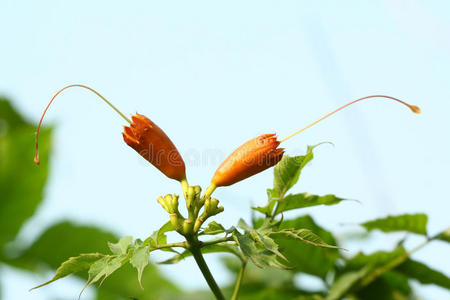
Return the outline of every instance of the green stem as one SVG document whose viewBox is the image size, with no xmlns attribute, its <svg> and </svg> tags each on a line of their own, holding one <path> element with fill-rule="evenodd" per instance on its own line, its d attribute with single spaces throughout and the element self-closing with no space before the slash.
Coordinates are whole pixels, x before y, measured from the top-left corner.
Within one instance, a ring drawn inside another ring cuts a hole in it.
<svg viewBox="0 0 450 300">
<path fill-rule="evenodd" d="M 201 242 L 201 247 L 206 246 L 221 243 L 229 241 L 233 241 L 234 240 L 232 236 L 228 237 L 214 239 L 207 241 Z"/>
<path fill-rule="evenodd" d="M 273 221 L 276 215 L 276 212 L 278 208 L 279 202 L 280 201 L 276 201 L 275 208 L 270 212 L 271 216 L 270 214 L 270 220 Z"/>
<path fill-rule="evenodd" d="M 366 286 L 373 282 L 374 280 L 387 271 L 391 270 L 398 266 L 404 262 L 411 256 L 416 252 L 420 250 L 426 246 L 431 242 L 436 239 L 439 235 L 439 234 L 436 235 L 432 237 L 429 237 L 422 243 L 411 250 L 407 252 L 393 260 L 389 263 L 376 269 L 369 274 L 361 283 L 361 286 Z"/>
<path fill-rule="evenodd" d="M 171 243 L 159 245 L 157 245 L 153 247 L 150 248 L 152 249 L 158 250 L 157 249 L 171 248 L 175 247 L 186 248 L 186 243 L 184 242 L 178 242 L 176 243 Z"/>
<path fill-rule="evenodd" d="M 190 245 L 189 249 L 198 265 L 202 273 L 210 288 L 214 294 L 217 300 L 225 300 L 225 299 L 213 276 L 212 275 L 204 259 L 200 249 L 195 241 L 189 241 Z"/>
<path fill-rule="evenodd" d="M 181 183 L 180 181 L 182 187 L 183 195 L 186 200 L 187 196 L 187 191 L 189 186 L 188 183 L 187 179 L 183 179 L 182 181 L 181 179 Z"/>
<path fill-rule="evenodd" d="M 242 281 L 244 274 L 247 261 L 243 261 L 242 264 L 241 268 L 236 281 L 234 291 L 231 300 L 237 300 L 242 282 Z"/>
<path fill-rule="evenodd" d="M 209 198 L 215 190 L 218 187 L 213 183 L 212 182 L 205 192 L 204 197 L 205 198 Z"/>
</svg>

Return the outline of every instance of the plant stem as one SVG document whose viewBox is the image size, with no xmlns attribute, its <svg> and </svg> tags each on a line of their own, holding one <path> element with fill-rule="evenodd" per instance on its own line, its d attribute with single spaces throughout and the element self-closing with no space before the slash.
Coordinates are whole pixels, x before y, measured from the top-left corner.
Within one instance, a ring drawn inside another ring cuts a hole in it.
<svg viewBox="0 0 450 300">
<path fill-rule="evenodd" d="M 203 242 L 201 242 L 201 246 L 206 246 L 221 243 L 229 241 L 233 241 L 233 237 L 222 237 L 224 238 L 219 238 Z"/>
<path fill-rule="evenodd" d="M 187 197 L 187 192 L 189 185 L 187 179 L 183 179 L 182 181 L 181 179 L 181 184 L 184 198 L 186 199 Z"/>
<path fill-rule="evenodd" d="M 242 282 L 242 281 L 244 274 L 247 261 L 243 261 L 242 264 L 241 268 L 236 281 L 234 291 L 231 300 L 237 300 Z"/>
<path fill-rule="evenodd" d="M 170 248 L 175 247 L 186 248 L 186 243 L 184 242 L 179 242 L 175 243 L 171 243 L 159 245 L 153 246 L 149 248 L 154 249 L 156 250 L 159 249 Z"/>
<path fill-rule="evenodd" d="M 402 255 L 393 260 L 389 263 L 376 269 L 369 274 L 361 283 L 361 286 L 366 286 L 370 284 L 371 283 L 382 274 L 389 270 L 393 269 L 403 263 L 411 256 L 416 252 L 420 250 L 424 247 L 428 245 L 431 241 L 435 240 L 440 234 L 438 234 L 432 237 L 429 237 L 422 243 L 411 250 L 406 252 Z"/>
<path fill-rule="evenodd" d="M 205 192 L 204 196 L 202 197 L 209 198 L 215 190 L 216 189 L 216 185 L 212 183 L 210 185 Z"/>
<path fill-rule="evenodd" d="M 190 245 L 189 249 L 198 265 L 202 273 L 210 288 L 214 294 L 217 300 L 225 300 L 225 299 L 213 276 L 212 275 L 204 259 L 200 249 L 195 241 L 189 241 Z"/>
</svg>

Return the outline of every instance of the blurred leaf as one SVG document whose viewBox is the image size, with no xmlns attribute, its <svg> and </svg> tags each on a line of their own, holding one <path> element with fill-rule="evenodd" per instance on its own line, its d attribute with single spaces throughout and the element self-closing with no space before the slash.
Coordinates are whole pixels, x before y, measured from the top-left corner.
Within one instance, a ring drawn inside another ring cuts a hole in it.
<svg viewBox="0 0 450 300">
<path fill-rule="evenodd" d="M 299 291 L 294 288 L 289 286 L 287 287 L 272 287 L 272 288 L 261 285 L 249 285 L 242 287 L 239 296 L 239 300 L 256 300 L 254 299 L 263 300 L 270 300 L 291 299 L 295 299 L 299 295 Z M 311 300 L 317 300 L 313 298 Z"/>
<path fill-rule="evenodd" d="M 323 298 L 314 297 L 311 293 L 307 293 L 298 289 L 294 284 L 294 273 L 268 266 L 263 269 L 258 267 L 250 261 L 248 261 L 239 296 L 239 300 L 268 299 L 272 300 L 285 299 L 321 300 L 323 300 Z M 240 261 L 232 257 L 226 257 L 223 260 L 227 268 L 232 272 L 235 277 L 240 270 L 241 266 Z M 229 296 L 231 293 L 233 286 L 223 289 L 225 296 L 227 296 L 227 292 L 230 291 Z M 305 298 L 299 298 L 301 294 Z"/>
<path fill-rule="evenodd" d="M 134 251 L 130 259 L 130 263 L 137 269 L 138 273 L 138 279 L 139 283 L 142 288 L 142 275 L 145 268 L 149 263 L 150 252 L 149 251 L 148 247 L 144 246 L 141 245 L 134 249 Z"/>
<path fill-rule="evenodd" d="M 34 134 L 36 129 L 34 125 L 27 123 L 12 107 L 6 99 L 0 99 L 0 194 L 2 198 L 0 202 L 0 241 L 0 248 L 6 243 L 13 240 L 26 220 L 30 218 L 35 212 L 43 197 L 43 191 L 48 173 L 48 160 L 51 142 L 51 129 L 42 129 L 40 136 L 40 152 L 42 161 L 40 167 L 36 166 L 33 161 L 35 146 Z"/>
<path fill-rule="evenodd" d="M 450 228 L 447 228 L 447 229 L 437 236 L 437 239 L 448 242 L 450 242 Z"/>
<path fill-rule="evenodd" d="M 6 123 L 0 126 L 6 126 L 12 129 L 17 129 L 24 126 L 29 126 L 30 124 L 13 108 L 8 99 L 1 97 L 0 98 L 0 120 L 1 120 Z"/>
<path fill-rule="evenodd" d="M 295 272 L 302 272 L 317 276 L 323 279 L 330 270 L 334 268 L 335 263 L 339 255 L 338 249 L 331 249 L 318 247 L 296 240 L 287 240 L 281 237 L 274 237 L 276 243 L 280 246 L 280 250 L 286 257 L 290 263 L 292 265 L 296 266 Z M 327 231 L 316 224 L 310 216 L 303 216 L 292 220 L 286 220 L 281 223 L 280 230 L 291 229 L 307 229 L 312 231 L 325 243 L 331 245 L 337 245 L 336 241 L 330 232 Z"/>
<path fill-rule="evenodd" d="M 291 157 L 287 155 L 284 155 L 280 162 L 275 166 L 274 171 L 274 181 L 273 188 L 270 192 L 273 198 L 283 198 L 286 192 L 297 183 L 302 170 L 306 165 L 310 161 L 313 159 L 313 150 L 317 145 L 313 146 L 308 146 L 306 154 L 302 156 Z"/>
<path fill-rule="evenodd" d="M 324 300 L 325 298 L 320 295 L 314 294 L 312 295 L 303 295 L 295 298 L 295 300 Z"/>
<path fill-rule="evenodd" d="M 369 268 L 366 267 L 360 270 L 348 272 L 342 275 L 334 282 L 330 288 L 329 293 L 325 300 L 338 300 L 345 296 L 360 280 L 368 274 Z"/>
<path fill-rule="evenodd" d="M 420 262 L 409 259 L 403 263 L 398 266 L 395 270 L 402 273 L 410 278 L 416 279 L 423 284 L 434 284 L 450 290 L 450 278 L 440 272 L 435 270 Z"/>
<path fill-rule="evenodd" d="M 174 284 L 163 278 L 158 269 L 154 265 L 150 264 L 143 270 L 142 279 L 142 286 L 144 290 L 141 288 L 139 283 L 136 279 L 136 269 L 130 264 L 126 264 L 113 273 L 108 278 L 99 289 L 112 295 L 120 295 L 122 299 L 126 299 L 135 298 L 141 300 L 168 299 L 180 299 L 180 291 Z"/>
<path fill-rule="evenodd" d="M 109 291 L 102 288 L 101 289 L 97 289 L 97 295 L 96 300 L 123 300 L 123 298 L 116 294 L 113 294 Z M 132 300 L 132 298 L 128 298 L 127 300 Z"/>
<path fill-rule="evenodd" d="M 116 243 L 114 243 L 108 242 L 108 245 L 112 253 L 116 255 L 125 254 L 126 254 L 128 249 L 132 242 L 132 238 L 131 236 L 127 236 L 123 238 L 122 238 Z"/>
<path fill-rule="evenodd" d="M 243 284 L 262 284 L 267 288 L 271 287 L 294 286 L 293 280 L 295 275 L 291 272 L 286 272 L 285 270 L 277 268 L 269 267 L 262 269 L 249 261 L 246 266 L 245 273 L 243 280 Z M 237 276 L 240 271 L 242 266 L 242 262 L 234 257 L 228 256 L 221 259 L 229 271 L 233 272 L 233 276 Z"/>
<path fill-rule="evenodd" d="M 381 277 L 380 275 L 380 280 L 384 282 L 393 289 L 400 291 L 402 294 L 406 295 L 410 295 L 412 291 L 411 287 L 409 283 L 408 277 L 400 273 L 395 270 L 396 271 L 391 271 L 385 272 Z"/>
<path fill-rule="evenodd" d="M 108 253 L 109 249 L 107 245 L 108 241 L 117 241 L 117 237 L 113 233 L 105 231 L 95 227 L 78 225 L 66 221 L 59 223 L 53 225 L 49 228 L 35 241 L 18 258 L 14 259 L 13 263 L 23 265 L 36 266 L 41 263 L 45 263 L 55 270 L 59 265 L 70 257 L 75 257 L 82 253 Z"/>
<path fill-rule="evenodd" d="M 368 268 L 369 271 L 364 278 L 363 277 L 360 283 L 360 288 L 365 288 L 369 286 L 375 282 L 381 277 L 390 272 L 395 272 L 396 268 L 398 267 L 408 260 L 412 252 L 408 252 L 400 245 L 396 247 L 396 248 L 389 252 L 383 251 L 379 251 L 369 255 L 367 255 L 360 253 L 351 259 L 346 262 L 345 270 L 350 270 L 357 269 L 363 267 Z"/>
<path fill-rule="evenodd" d="M 361 224 L 365 228 L 370 231 L 376 229 L 380 230 L 384 232 L 406 231 L 423 235 L 427 235 L 427 225 L 428 217 L 424 214 L 403 214 L 405 215 L 393 216 L 388 216 L 388 217 L 366 222 Z"/>
<path fill-rule="evenodd" d="M 306 193 L 295 194 L 295 195 L 291 194 L 286 196 L 284 199 L 280 200 L 275 212 L 275 215 L 289 210 L 308 207 L 320 205 L 334 205 L 339 203 L 344 200 L 333 195 L 326 195 L 322 196 L 314 195 Z"/>
<path fill-rule="evenodd" d="M 87 254 L 82 254 L 76 257 L 72 257 L 70 258 L 59 266 L 54 277 L 50 280 L 44 283 L 32 288 L 31 290 L 39 288 L 49 284 L 57 280 L 78 272 L 89 269 L 95 262 L 104 257 L 104 255 L 97 253 L 91 253 Z"/>
<path fill-rule="evenodd" d="M 408 278 L 402 274 L 392 271 L 388 271 L 382 275 L 373 282 L 366 287 L 358 290 L 354 293 L 358 296 L 358 299 L 371 300 L 377 300 L 381 299 L 386 300 L 407 300 L 411 299 L 412 293 Z"/>
<path fill-rule="evenodd" d="M 352 258 L 346 261 L 345 270 L 358 270 L 364 267 L 369 265 L 372 267 L 376 267 L 380 266 L 385 265 L 399 257 L 407 254 L 406 250 L 400 246 L 391 251 L 379 251 L 368 255 L 360 252 Z"/>
<path fill-rule="evenodd" d="M 81 253 L 98 252 L 105 253 L 109 253 L 108 241 L 118 241 L 118 238 L 112 233 L 93 227 L 76 225 L 69 222 L 63 222 L 52 226 L 46 231 L 19 257 L 8 263 L 18 267 L 37 269 L 43 262 L 55 270 L 67 257 L 77 256 Z M 100 296 L 111 295 L 119 295 L 122 299 L 130 297 L 134 297 L 140 300 L 152 300 L 163 295 L 179 295 L 179 290 L 175 285 L 163 278 L 154 265 L 149 264 L 142 273 L 142 284 L 145 289 L 145 293 L 140 287 L 136 277 L 136 271 L 130 264 L 126 264 L 109 276 L 109 278 L 102 284 Z M 88 278 L 86 272 L 80 272 L 75 275 L 84 279 Z M 115 264 L 110 264 L 111 269 L 108 271 L 110 274 Z M 110 300 L 116 297 L 111 296 Z"/>
</svg>

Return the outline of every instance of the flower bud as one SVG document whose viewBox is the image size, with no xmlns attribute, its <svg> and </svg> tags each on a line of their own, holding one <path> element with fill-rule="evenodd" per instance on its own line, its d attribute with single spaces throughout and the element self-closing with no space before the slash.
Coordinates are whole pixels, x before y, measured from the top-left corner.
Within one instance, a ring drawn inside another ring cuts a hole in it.
<svg viewBox="0 0 450 300">
<path fill-rule="evenodd" d="M 137 114 L 132 117 L 132 122 L 130 126 L 125 126 L 123 134 L 124 141 L 131 147 L 168 177 L 180 181 L 184 180 L 186 177 L 185 166 L 183 159 L 173 143 L 169 138 L 158 126 L 145 116 Z"/>
<path fill-rule="evenodd" d="M 179 196 L 175 194 L 173 195 L 169 194 L 165 196 L 164 197 L 164 198 L 160 196 L 160 197 L 157 198 L 158 203 L 160 203 L 163 208 L 170 214 L 179 214 L 179 212 L 178 208 L 179 202 L 178 203 Z"/>
<path fill-rule="evenodd" d="M 183 234 L 191 234 L 193 233 L 194 223 L 192 220 L 186 219 L 185 221 L 184 219 L 183 226 Z"/>
<path fill-rule="evenodd" d="M 181 233 L 179 234 L 184 234 L 184 223 L 185 219 L 179 214 L 173 213 L 168 217 L 170 217 L 170 221 L 173 226 L 177 232 Z"/>
<path fill-rule="evenodd" d="M 198 211 L 201 207 L 202 205 L 200 196 L 201 192 L 201 187 L 199 186 L 189 186 L 187 189 L 186 205 L 188 210 L 189 210 L 193 209 Z"/>
<path fill-rule="evenodd" d="M 228 186 L 265 170 L 277 164 L 281 159 L 284 153 L 284 148 L 277 148 L 280 144 L 275 134 L 264 134 L 248 141 L 235 150 L 231 155 L 227 157 L 225 161 L 220 165 L 211 181 L 215 186 Z"/>
<path fill-rule="evenodd" d="M 194 232 L 198 232 L 202 224 L 210 217 L 220 213 L 224 211 L 224 207 L 222 206 L 218 206 L 219 204 L 219 199 L 207 197 L 203 199 L 204 201 L 204 209 L 202 215 L 196 218 L 194 226 L 193 229 Z"/>
<path fill-rule="evenodd" d="M 223 206 L 218 206 L 219 202 L 219 200 L 215 198 L 206 198 L 205 201 L 204 207 L 204 211 L 202 215 L 203 219 L 206 220 L 206 219 L 219 213 L 224 211 L 224 210 Z"/>
</svg>

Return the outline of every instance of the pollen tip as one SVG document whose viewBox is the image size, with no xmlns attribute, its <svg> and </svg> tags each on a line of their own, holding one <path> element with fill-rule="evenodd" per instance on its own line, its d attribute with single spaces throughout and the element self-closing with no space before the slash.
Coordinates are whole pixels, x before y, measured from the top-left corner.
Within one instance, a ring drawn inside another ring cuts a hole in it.
<svg viewBox="0 0 450 300">
<path fill-rule="evenodd" d="M 411 111 L 417 114 L 420 114 L 421 113 L 421 109 L 417 106 L 413 105 L 408 106 L 410 107 Z"/>
<path fill-rule="evenodd" d="M 39 155 L 37 155 L 39 154 L 35 155 L 34 159 L 34 163 L 37 165 L 40 165 Z"/>
</svg>

